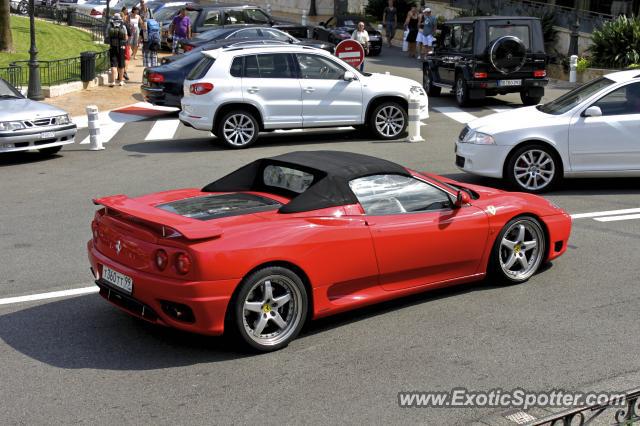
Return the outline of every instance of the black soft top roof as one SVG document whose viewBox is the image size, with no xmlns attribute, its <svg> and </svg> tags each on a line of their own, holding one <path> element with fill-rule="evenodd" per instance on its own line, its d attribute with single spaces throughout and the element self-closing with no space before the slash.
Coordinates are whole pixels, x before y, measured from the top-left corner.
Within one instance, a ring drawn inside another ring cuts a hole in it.
<svg viewBox="0 0 640 426">
<path fill-rule="evenodd" d="M 357 153 L 334 151 L 297 151 L 273 157 L 260 159 L 253 162 L 213 182 L 201 190 L 205 192 L 226 192 L 245 191 L 286 192 L 285 195 L 293 196 L 290 202 L 280 208 L 280 213 L 291 213 L 315 210 L 330 207 L 353 204 L 358 203 L 357 199 L 349 186 L 349 182 L 354 179 L 366 176 L 380 174 L 396 174 L 410 176 L 409 172 L 403 167 L 395 163 L 382 159 Z M 263 178 L 263 170 L 269 165 L 281 165 L 313 174 L 314 178 L 312 183 L 307 190 L 299 194 L 265 185 Z"/>
</svg>

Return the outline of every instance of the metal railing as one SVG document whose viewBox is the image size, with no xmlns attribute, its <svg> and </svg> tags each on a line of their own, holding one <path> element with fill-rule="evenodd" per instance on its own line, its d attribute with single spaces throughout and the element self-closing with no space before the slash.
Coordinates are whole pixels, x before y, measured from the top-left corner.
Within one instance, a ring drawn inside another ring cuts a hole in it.
<svg viewBox="0 0 640 426">
<path fill-rule="evenodd" d="M 26 84 L 26 74 L 22 67 L 14 66 L 7 67 L 0 67 L 0 77 L 7 81 L 19 91 L 23 89 L 23 84 Z"/>
<path fill-rule="evenodd" d="M 80 57 L 67 58 L 49 61 L 38 61 L 40 72 L 41 84 L 44 86 L 51 86 L 74 81 L 80 81 L 81 69 L 81 61 Z M 11 71 L 18 75 L 14 81 L 17 83 L 26 85 L 29 71 L 28 60 L 12 62 L 8 69 L 20 69 L 20 71 Z M 102 73 L 107 71 L 109 67 L 109 51 L 96 52 L 96 73 Z M 0 76 L 2 75 L 0 70 Z"/>
<path fill-rule="evenodd" d="M 555 25 L 571 30 L 576 21 L 576 16 L 579 27 L 579 31 L 591 33 L 596 29 L 601 28 L 604 23 L 613 19 L 612 15 L 605 14 L 584 10 L 577 10 L 573 8 L 563 6 L 555 5 L 529 0 L 449 0 L 451 6 L 467 10 L 471 10 L 481 13 L 492 12 L 490 14 L 508 16 L 540 16 L 546 13 L 553 13 L 555 17 Z"/>
</svg>

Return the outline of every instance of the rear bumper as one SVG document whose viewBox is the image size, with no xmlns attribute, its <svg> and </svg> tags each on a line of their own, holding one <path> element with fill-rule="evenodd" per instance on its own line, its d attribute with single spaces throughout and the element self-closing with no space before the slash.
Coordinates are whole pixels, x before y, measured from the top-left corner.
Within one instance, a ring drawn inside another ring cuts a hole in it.
<svg viewBox="0 0 640 426">
<path fill-rule="evenodd" d="M 480 80 L 471 80 L 467 81 L 468 88 L 472 90 L 486 90 L 501 93 L 508 93 L 521 92 L 526 90 L 535 89 L 543 91 L 545 86 L 548 84 L 549 80 L 546 78 L 536 78 L 522 79 L 514 78 L 512 79 L 506 78 L 503 80 L 522 80 L 522 84 L 515 86 L 499 86 L 499 80 L 486 79 Z"/>
<path fill-rule="evenodd" d="M 50 129 L 46 128 L 39 128 L 36 130 L 5 132 L 0 132 L 0 152 L 13 152 L 47 148 L 62 145 L 74 143 L 74 139 L 77 131 L 75 124 L 70 124 Z M 45 138 L 41 137 L 45 132 L 52 134 Z"/>
<path fill-rule="evenodd" d="M 223 335 L 225 318 L 228 304 L 239 280 L 201 281 L 181 281 L 141 272 L 120 264 L 102 254 L 94 246 L 90 240 L 87 245 L 89 261 L 102 297 L 129 314 L 153 323 L 200 334 L 213 335 Z M 103 265 L 128 276 L 133 279 L 133 292 L 129 295 L 120 290 L 101 279 Z M 195 320 L 191 322 L 179 321 L 162 310 L 162 301 L 185 305 L 191 309 Z"/>
<path fill-rule="evenodd" d="M 153 88 L 148 86 L 142 85 L 141 88 L 141 93 L 145 101 L 150 103 L 154 105 L 165 106 L 180 108 L 181 106 L 181 97 L 167 92 L 160 88 Z"/>
</svg>

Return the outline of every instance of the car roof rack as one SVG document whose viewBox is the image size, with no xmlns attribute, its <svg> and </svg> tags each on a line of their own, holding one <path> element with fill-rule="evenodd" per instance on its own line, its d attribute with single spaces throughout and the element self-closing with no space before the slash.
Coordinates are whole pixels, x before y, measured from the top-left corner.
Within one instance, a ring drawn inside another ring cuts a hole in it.
<svg viewBox="0 0 640 426">
<path fill-rule="evenodd" d="M 251 42 L 255 44 L 253 46 L 249 45 L 245 46 L 238 46 L 234 45 L 227 48 L 221 48 L 225 51 L 235 51 L 249 49 L 259 47 L 263 48 L 271 47 L 271 48 L 275 47 L 279 47 L 288 46 L 292 48 L 299 49 L 312 50 L 317 51 L 322 49 L 317 48 L 310 46 L 302 46 L 284 42 L 280 44 L 274 44 L 276 43 L 270 44 L 260 44 L 255 42 Z"/>
</svg>

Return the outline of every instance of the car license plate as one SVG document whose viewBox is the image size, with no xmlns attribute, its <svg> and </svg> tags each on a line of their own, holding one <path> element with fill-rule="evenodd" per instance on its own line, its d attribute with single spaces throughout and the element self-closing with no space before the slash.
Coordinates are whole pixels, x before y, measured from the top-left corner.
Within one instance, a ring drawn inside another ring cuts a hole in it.
<svg viewBox="0 0 640 426">
<path fill-rule="evenodd" d="M 47 139 L 54 138 L 55 136 L 54 132 L 44 132 L 40 134 L 40 138 L 43 139 Z"/>
<path fill-rule="evenodd" d="M 499 80 L 498 82 L 498 86 L 502 87 L 507 86 L 518 86 L 522 85 L 522 80 L 520 79 L 515 79 L 511 80 Z"/>
<path fill-rule="evenodd" d="M 102 278 L 109 283 L 129 294 L 132 294 L 133 286 L 133 282 L 132 278 L 123 274 L 113 270 L 108 267 L 103 265 Z"/>
</svg>

